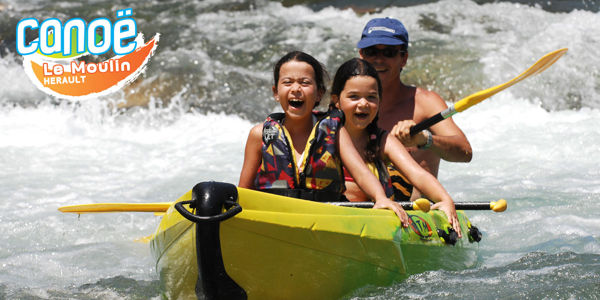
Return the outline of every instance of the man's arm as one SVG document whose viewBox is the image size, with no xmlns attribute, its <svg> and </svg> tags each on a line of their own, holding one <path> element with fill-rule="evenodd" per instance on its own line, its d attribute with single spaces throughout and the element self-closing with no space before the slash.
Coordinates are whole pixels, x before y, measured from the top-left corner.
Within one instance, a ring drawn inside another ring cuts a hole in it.
<svg viewBox="0 0 600 300">
<path fill-rule="evenodd" d="M 451 117 L 428 128 L 432 135 L 428 146 L 429 132 L 423 131 L 412 137 L 410 135 L 410 127 L 446 109 L 447 105 L 437 93 L 418 88 L 415 97 L 415 109 L 414 120 L 399 121 L 390 132 L 395 136 L 407 147 L 423 147 L 432 151 L 443 160 L 454 162 L 469 162 L 472 158 L 472 152 L 471 145 L 462 131 L 454 122 Z"/>
</svg>

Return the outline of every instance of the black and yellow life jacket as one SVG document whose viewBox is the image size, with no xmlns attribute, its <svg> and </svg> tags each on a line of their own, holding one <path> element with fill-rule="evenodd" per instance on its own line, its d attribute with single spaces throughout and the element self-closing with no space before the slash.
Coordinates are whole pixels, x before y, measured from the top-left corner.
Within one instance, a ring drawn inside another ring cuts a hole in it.
<svg viewBox="0 0 600 300">
<path fill-rule="evenodd" d="M 397 170 L 391 162 L 385 162 L 379 158 L 376 163 L 379 181 L 381 182 L 388 197 L 394 196 L 394 201 L 409 201 L 411 197 L 413 187 L 407 179 L 403 176 L 401 172 Z M 378 145 L 381 145 L 383 137 L 386 131 L 378 128 L 376 136 Z"/>
<path fill-rule="evenodd" d="M 394 196 L 396 201 L 409 201 L 413 190 L 412 184 L 403 176 L 401 172 L 396 169 L 393 164 L 389 163 L 391 164 L 387 164 L 387 169 L 391 182 L 393 189 Z"/>
<path fill-rule="evenodd" d="M 257 173 L 254 186 L 259 190 L 293 197 L 322 202 L 329 201 L 339 201 L 345 189 L 341 161 L 337 148 L 338 133 L 344 122 L 343 112 L 336 110 L 326 114 L 313 112 L 317 119 L 307 142 L 302 161 L 296 162 L 289 134 L 282 124 L 285 113 L 275 113 L 270 115 L 263 124 L 262 149 L 262 161 Z"/>
</svg>

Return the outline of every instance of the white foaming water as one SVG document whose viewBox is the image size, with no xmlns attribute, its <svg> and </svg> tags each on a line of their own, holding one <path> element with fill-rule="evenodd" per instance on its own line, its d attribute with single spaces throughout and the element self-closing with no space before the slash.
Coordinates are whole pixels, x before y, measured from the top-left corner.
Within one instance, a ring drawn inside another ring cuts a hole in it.
<svg viewBox="0 0 600 300">
<path fill-rule="evenodd" d="M 138 279 L 156 278 L 148 245 L 133 241 L 153 232 L 160 219 L 150 214 L 106 214 L 77 216 L 58 213 L 57 208 L 64 205 L 105 202 L 150 202 L 173 201 L 198 182 L 212 180 L 236 183 L 243 157 L 244 142 L 251 124 L 236 117 L 217 114 L 207 115 L 183 114 L 174 122 L 158 122 L 160 126 L 151 126 L 140 120 L 145 113 L 123 120 L 114 117 L 86 118 L 92 114 L 85 111 L 102 105 L 88 103 L 79 108 L 44 106 L 29 109 L 13 108 L 0 110 L 2 182 L 0 193 L 1 202 L 0 243 L 0 283 L 18 287 L 27 279 L 36 278 L 34 282 L 28 281 L 26 286 L 32 288 L 66 287 L 94 282 L 99 279 L 120 275 Z"/>
<path fill-rule="evenodd" d="M 513 253 L 506 260 L 511 261 L 515 259 L 514 252 L 547 251 L 566 251 L 600 253 L 600 244 L 597 233 L 600 228 L 600 220 L 594 212 L 600 210 L 600 155 L 597 150 L 600 140 L 600 111 L 594 110 L 547 112 L 538 106 L 514 97 L 509 90 L 465 112 L 453 117 L 471 141 L 474 155 L 470 164 L 441 163 L 440 179 L 457 201 L 493 201 L 504 197 L 509 203 L 507 212 L 499 214 L 487 212 L 471 212 L 472 221 L 481 226 L 488 238 L 481 248 L 492 255 L 506 251 Z"/>
</svg>

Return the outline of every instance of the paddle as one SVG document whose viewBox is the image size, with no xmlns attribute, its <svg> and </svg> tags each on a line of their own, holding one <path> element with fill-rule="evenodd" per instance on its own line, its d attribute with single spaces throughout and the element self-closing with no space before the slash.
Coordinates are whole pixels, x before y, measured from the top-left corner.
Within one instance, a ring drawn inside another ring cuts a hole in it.
<svg viewBox="0 0 600 300">
<path fill-rule="evenodd" d="M 402 207 L 405 210 L 420 210 L 424 212 L 429 212 L 431 203 L 428 199 L 420 198 L 413 202 L 407 201 L 402 201 L 404 202 L 397 201 Z M 365 201 L 367 202 L 326 202 L 326 203 L 338 206 L 350 207 L 365 208 L 371 208 L 374 206 L 374 202 Z"/>
<path fill-rule="evenodd" d="M 75 213 L 79 214 L 88 213 L 129 212 L 145 212 L 164 213 L 171 206 L 172 202 L 159 202 L 157 203 L 104 203 L 88 204 L 65 206 L 59 208 L 58 210 L 64 213 Z M 455 203 L 456 209 L 463 210 L 492 210 L 496 212 L 501 212 L 506 209 L 507 203 L 503 198 L 495 202 L 473 202 L 469 203 L 461 202 Z M 399 202 L 405 210 L 420 210 L 426 212 L 430 211 L 430 202 L 426 199 L 421 198 L 413 202 Z M 374 202 L 324 202 L 326 203 L 339 206 L 365 208 L 373 208 Z"/>
<path fill-rule="evenodd" d="M 499 92 L 517 83 L 530 76 L 535 75 L 544 71 L 568 51 L 567 47 L 562 49 L 556 50 L 545 55 L 525 71 L 508 82 L 477 92 L 466 97 L 455 103 L 443 111 L 417 124 L 410 129 L 410 135 L 414 135 L 455 114 L 463 111 L 477 104 Z"/>
<path fill-rule="evenodd" d="M 159 213 L 166 212 L 172 203 L 170 202 L 159 202 L 155 203 L 99 203 L 76 205 L 64 206 L 57 209 L 62 212 L 69 213 L 76 213 L 80 214 L 85 213 L 93 213 L 116 212 L 150 212 Z"/>
<path fill-rule="evenodd" d="M 65 213 L 76 213 L 80 214 L 87 213 L 126 212 L 153 212 L 158 213 L 165 212 L 173 204 L 169 202 L 162 202 L 160 203 L 100 203 L 65 206 L 59 208 L 58 210 Z M 430 211 L 430 201 L 426 199 L 421 198 L 413 202 L 400 202 L 405 210 L 421 210 L 425 212 Z M 362 207 L 372 207 L 374 203 L 370 202 L 324 202 L 339 206 Z"/>
<path fill-rule="evenodd" d="M 458 210 L 491 210 L 495 212 L 501 212 L 505 211 L 507 207 L 507 203 L 505 199 L 501 199 L 497 201 L 487 202 L 456 202 L 454 207 Z M 339 206 L 345 206 L 365 208 L 369 208 L 373 207 L 374 203 L 372 202 L 328 202 L 331 204 Z M 429 211 L 429 205 L 426 209 L 420 209 L 415 203 L 411 202 L 397 202 L 402 205 L 403 209 L 408 210 L 421 210 L 425 212 Z M 416 201 L 423 200 L 429 202 L 429 200 L 420 198 Z"/>
</svg>

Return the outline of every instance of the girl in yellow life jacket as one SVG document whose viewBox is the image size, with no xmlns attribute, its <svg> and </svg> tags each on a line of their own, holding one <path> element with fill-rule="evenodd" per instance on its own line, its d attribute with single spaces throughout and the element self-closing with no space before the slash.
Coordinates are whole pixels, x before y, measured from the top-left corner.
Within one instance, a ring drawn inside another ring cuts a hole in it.
<svg viewBox="0 0 600 300">
<path fill-rule="evenodd" d="M 274 84 L 272 88 L 275 100 L 282 106 L 283 113 L 271 114 L 263 124 L 257 125 L 251 129 L 246 144 L 244 161 L 238 186 L 315 201 L 340 201 L 345 189 L 341 161 L 370 199 L 375 199 L 374 208 L 388 208 L 396 213 L 404 226 L 408 226 L 408 216 L 399 204 L 390 200 L 376 178 L 369 170 L 354 147 L 347 132 L 343 127 L 344 117 L 340 111 L 324 114 L 314 113 L 313 108 L 317 106 L 326 91 L 325 82 L 326 72 L 320 63 L 310 55 L 299 51 L 294 51 L 287 54 L 278 61 L 274 69 Z"/>
<path fill-rule="evenodd" d="M 445 212 L 455 231 L 461 236 L 460 228 L 453 200 L 435 177 L 418 165 L 412 158 L 406 149 L 398 139 L 388 134 L 377 127 L 377 115 L 382 92 L 380 80 L 376 69 L 367 62 L 356 58 L 348 61 L 341 65 L 335 74 L 331 94 L 332 105 L 343 111 L 346 119 L 344 127 L 348 132 L 352 141 L 364 161 L 371 165 L 372 172 L 379 177 L 381 184 L 389 191 L 391 185 L 385 162 L 390 162 L 416 187 L 436 203 L 432 208 L 437 208 Z M 353 183 L 346 181 L 347 192 L 345 193 L 349 200 L 364 201 L 365 196 L 360 187 Z"/>
</svg>

